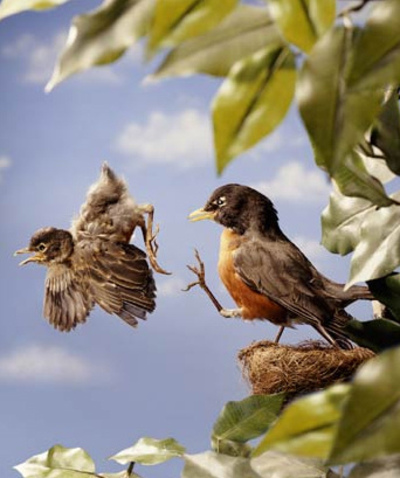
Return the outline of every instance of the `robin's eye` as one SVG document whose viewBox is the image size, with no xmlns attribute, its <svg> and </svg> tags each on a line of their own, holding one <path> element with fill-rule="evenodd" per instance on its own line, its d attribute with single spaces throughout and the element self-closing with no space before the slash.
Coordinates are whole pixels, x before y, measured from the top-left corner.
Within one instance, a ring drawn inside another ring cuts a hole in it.
<svg viewBox="0 0 400 478">
<path fill-rule="evenodd" d="M 226 204 L 226 198 L 223 196 L 219 198 L 215 201 L 215 203 L 218 207 L 222 207 L 223 206 Z"/>
<path fill-rule="evenodd" d="M 39 245 L 37 249 L 42 252 L 45 251 L 46 247 L 47 246 L 43 243 L 39 244 Z"/>
</svg>

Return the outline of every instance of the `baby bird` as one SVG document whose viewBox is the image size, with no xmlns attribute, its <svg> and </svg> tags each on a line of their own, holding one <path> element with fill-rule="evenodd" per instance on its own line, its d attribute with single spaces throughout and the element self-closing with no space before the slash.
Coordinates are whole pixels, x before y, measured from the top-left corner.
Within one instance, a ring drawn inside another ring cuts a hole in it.
<svg viewBox="0 0 400 478">
<path fill-rule="evenodd" d="M 156 270 L 166 273 L 157 264 L 153 247 L 154 236 L 151 231 L 153 207 L 149 205 L 137 205 L 129 193 L 125 181 L 117 177 L 108 165 L 104 162 L 99 180 L 91 186 L 87 194 L 86 202 L 82 205 L 79 216 L 74 220 L 69 231 L 51 227 L 42 228 L 33 234 L 28 247 L 15 252 L 15 254 L 34 253 L 19 264 L 24 265 L 31 262 L 47 266 L 43 314 L 50 324 L 60 331 L 69 331 L 85 321 L 96 303 L 108 313 L 117 315 L 130 325 L 136 327 L 139 319 L 146 319 L 146 315 L 155 309 L 156 286 L 144 252 L 129 242 L 137 225 L 142 229 L 150 259 Z M 148 229 L 144 217 L 145 213 L 149 214 Z"/>
</svg>

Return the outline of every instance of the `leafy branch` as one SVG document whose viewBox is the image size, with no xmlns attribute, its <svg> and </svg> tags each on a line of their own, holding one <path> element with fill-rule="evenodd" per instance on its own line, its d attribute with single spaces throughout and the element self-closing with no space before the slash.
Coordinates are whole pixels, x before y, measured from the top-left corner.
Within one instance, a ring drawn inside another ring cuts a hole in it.
<svg viewBox="0 0 400 478">
<path fill-rule="evenodd" d="M 387 183 L 400 174 L 400 114 L 397 94 L 400 75 L 400 2 L 395 0 L 374 1 L 365 25 L 347 21 L 367 4 L 366 0 L 336 14 L 336 0 L 270 0 L 265 7 L 257 7 L 230 0 L 215 2 L 192 0 L 106 0 L 100 7 L 73 19 L 68 40 L 47 87 L 48 91 L 72 75 L 95 66 L 113 63 L 142 38 L 146 38 L 145 59 L 162 51 L 166 53 L 151 79 L 198 74 L 214 75 L 223 79 L 212 105 L 217 172 L 222 173 L 234 158 L 255 145 L 273 131 L 282 122 L 295 99 L 314 151 L 316 165 L 328 174 L 336 187 L 322 216 L 323 243 L 332 253 L 353 254 L 348 285 L 368 280 L 374 293 L 390 310 L 390 319 L 353 326 L 354 340 L 366 341 L 377 350 L 399 343 L 400 275 L 394 272 L 400 265 L 400 192 L 388 193 Z M 157 440 L 144 437 L 131 447 L 116 454 L 112 459 L 129 468 L 116 474 L 98 473 L 90 456 L 80 448 L 68 449 L 58 445 L 16 467 L 25 478 L 65 478 L 137 476 L 132 464 L 153 465 L 176 457 L 184 460 L 183 478 L 270 478 L 276 472 L 281 477 L 302 477 L 315 478 L 336 476 L 325 466 L 372 460 L 376 462 L 356 465 L 349 478 L 371 478 L 384 469 L 389 477 L 399 476 L 400 431 L 400 349 L 391 348 L 363 366 L 349 385 L 338 385 L 294 401 L 280 414 L 281 396 L 253 397 L 227 405 L 214 426 L 212 434 L 212 451 L 190 456 L 175 439 Z M 26 10 L 40 10 L 59 6 L 67 0 L 3 0 L 0 6 L 0 20 Z M 255 449 L 247 442 L 262 436 Z"/>
<path fill-rule="evenodd" d="M 347 230 L 358 228 L 350 234 L 356 242 L 347 252 L 354 252 L 348 285 L 358 281 L 373 280 L 391 273 L 400 265 L 400 250 L 377 246 L 378 241 L 389 236 L 396 243 L 399 232 L 392 225 L 397 221 L 399 196 L 387 193 L 385 184 L 375 172 L 377 162 L 382 163 L 396 175 L 400 174 L 400 115 L 397 94 L 386 94 L 397 90 L 400 76 L 400 5 L 397 0 L 374 1 L 365 25 L 355 26 L 342 19 L 356 14 L 369 2 L 365 1 L 352 5 L 336 14 L 336 0 L 269 0 L 265 7 L 247 5 L 234 0 L 216 2 L 188 0 L 106 0 L 100 7 L 73 20 L 68 40 L 47 86 L 48 91 L 70 76 L 95 66 L 114 62 L 143 37 L 147 40 L 144 55 L 148 59 L 162 50 L 166 53 L 151 79 L 156 80 L 167 77 L 206 74 L 224 78 L 212 103 L 212 115 L 217 172 L 221 174 L 234 158 L 255 145 L 273 131 L 284 119 L 295 98 L 314 151 L 316 165 L 328 173 L 340 192 L 334 192 L 329 208 L 324 214 L 322 223 L 324 243 L 334 253 L 343 241 L 327 223 L 335 224 L 344 213 L 350 220 Z M 60 6 L 65 0 L 3 0 L 0 6 L 0 19 L 27 9 L 41 9 Z M 360 235 L 359 199 L 368 212 Z M 369 233 L 372 224 L 380 228 L 381 236 L 377 237 Z"/>
<path fill-rule="evenodd" d="M 212 429 L 211 438 L 212 450 L 197 454 L 187 454 L 185 448 L 172 438 L 161 440 L 150 438 L 141 438 L 134 445 L 115 454 L 110 459 L 122 465 L 128 465 L 128 469 L 114 474 L 96 472 L 94 462 L 85 450 L 78 448 L 67 449 L 58 444 L 42 454 L 34 456 L 15 468 L 25 478 L 44 478 L 50 475 L 59 478 L 106 478 L 139 477 L 133 470 L 133 464 L 146 465 L 162 464 L 173 458 L 183 459 L 184 465 L 181 478 L 244 478 L 270 478 L 274 476 L 304 478 L 333 478 L 337 476 L 328 466 L 369 461 L 369 467 L 359 463 L 349 474 L 349 478 L 375 478 L 375 474 L 384 470 L 393 478 L 400 475 L 400 391 L 398 385 L 400 378 L 400 368 L 394 364 L 400 363 L 400 348 L 393 348 L 366 362 L 355 375 L 351 384 L 340 384 L 295 400 L 281 411 L 285 394 L 251 396 L 239 402 L 228 402 L 223 408 Z M 258 439 L 254 447 L 248 442 Z"/>
</svg>

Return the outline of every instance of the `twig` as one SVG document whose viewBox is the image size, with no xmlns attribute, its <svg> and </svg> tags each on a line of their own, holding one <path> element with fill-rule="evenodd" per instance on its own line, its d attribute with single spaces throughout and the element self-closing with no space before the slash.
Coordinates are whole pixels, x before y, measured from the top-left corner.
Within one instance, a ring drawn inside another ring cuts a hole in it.
<svg viewBox="0 0 400 478">
<path fill-rule="evenodd" d="M 370 0 L 361 0 L 361 1 L 359 4 L 353 5 L 343 10 L 338 14 L 338 18 L 342 17 L 346 17 L 350 14 L 361 10 Z"/>
<path fill-rule="evenodd" d="M 135 462 L 130 462 L 130 463 L 127 470 L 127 477 L 130 478 L 133 472 L 134 466 L 135 466 Z"/>
<path fill-rule="evenodd" d="M 206 283 L 205 278 L 205 269 L 204 264 L 200 257 L 199 253 L 197 249 L 195 249 L 195 257 L 198 263 L 198 267 L 196 266 L 187 265 L 187 268 L 197 276 L 198 280 L 187 285 L 187 287 L 182 290 L 186 292 L 194 288 L 192 287 L 198 286 L 205 291 L 208 296 L 220 314 L 223 308 L 219 302 L 209 288 Z"/>
</svg>

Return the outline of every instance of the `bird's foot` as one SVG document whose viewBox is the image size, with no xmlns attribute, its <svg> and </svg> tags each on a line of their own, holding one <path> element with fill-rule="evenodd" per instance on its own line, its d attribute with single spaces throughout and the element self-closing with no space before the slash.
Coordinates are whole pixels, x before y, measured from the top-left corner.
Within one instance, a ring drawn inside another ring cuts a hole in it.
<svg viewBox="0 0 400 478">
<path fill-rule="evenodd" d="M 223 308 L 218 312 L 225 318 L 239 318 L 242 316 L 242 312 L 241 309 L 227 309 Z"/>
<path fill-rule="evenodd" d="M 218 311 L 220 312 L 227 309 L 224 309 L 211 291 L 207 285 L 205 279 L 205 267 L 203 262 L 200 257 L 199 253 L 197 249 L 195 249 L 195 257 L 197 261 L 198 266 L 187 265 L 187 268 L 197 276 L 198 280 L 189 284 L 183 291 L 188 291 L 194 287 L 197 286 L 204 290 Z"/>
<path fill-rule="evenodd" d="M 159 247 L 156 239 L 159 233 L 160 229 L 158 223 L 155 227 L 155 229 L 153 232 L 153 225 L 154 209 L 153 205 L 149 204 L 139 205 L 140 210 L 143 214 L 147 214 L 147 224 L 145 224 L 143 220 L 142 231 L 146 247 L 147 254 L 151 265 L 154 270 L 159 273 L 167 275 L 170 275 L 171 273 L 167 271 L 160 266 L 157 261 L 157 255 Z"/>
<path fill-rule="evenodd" d="M 280 341 L 280 340 L 285 328 L 285 326 L 281 326 L 279 329 L 274 341 L 274 343 L 278 344 Z"/>
<path fill-rule="evenodd" d="M 195 249 L 195 257 L 198 263 L 198 266 L 195 266 L 187 265 L 187 268 L 197 276 L 198 280 L 187 285 L 188 286 L 184 289 L 182 290 L 187 291 L 188 291 L 197 285 L 203 289 L 203 290 L 208 289 L 208 287 L 205 281 L 205 269 L 204 264 L 200 257 L 199 253 L 197 249 Z"/>
</svg>

